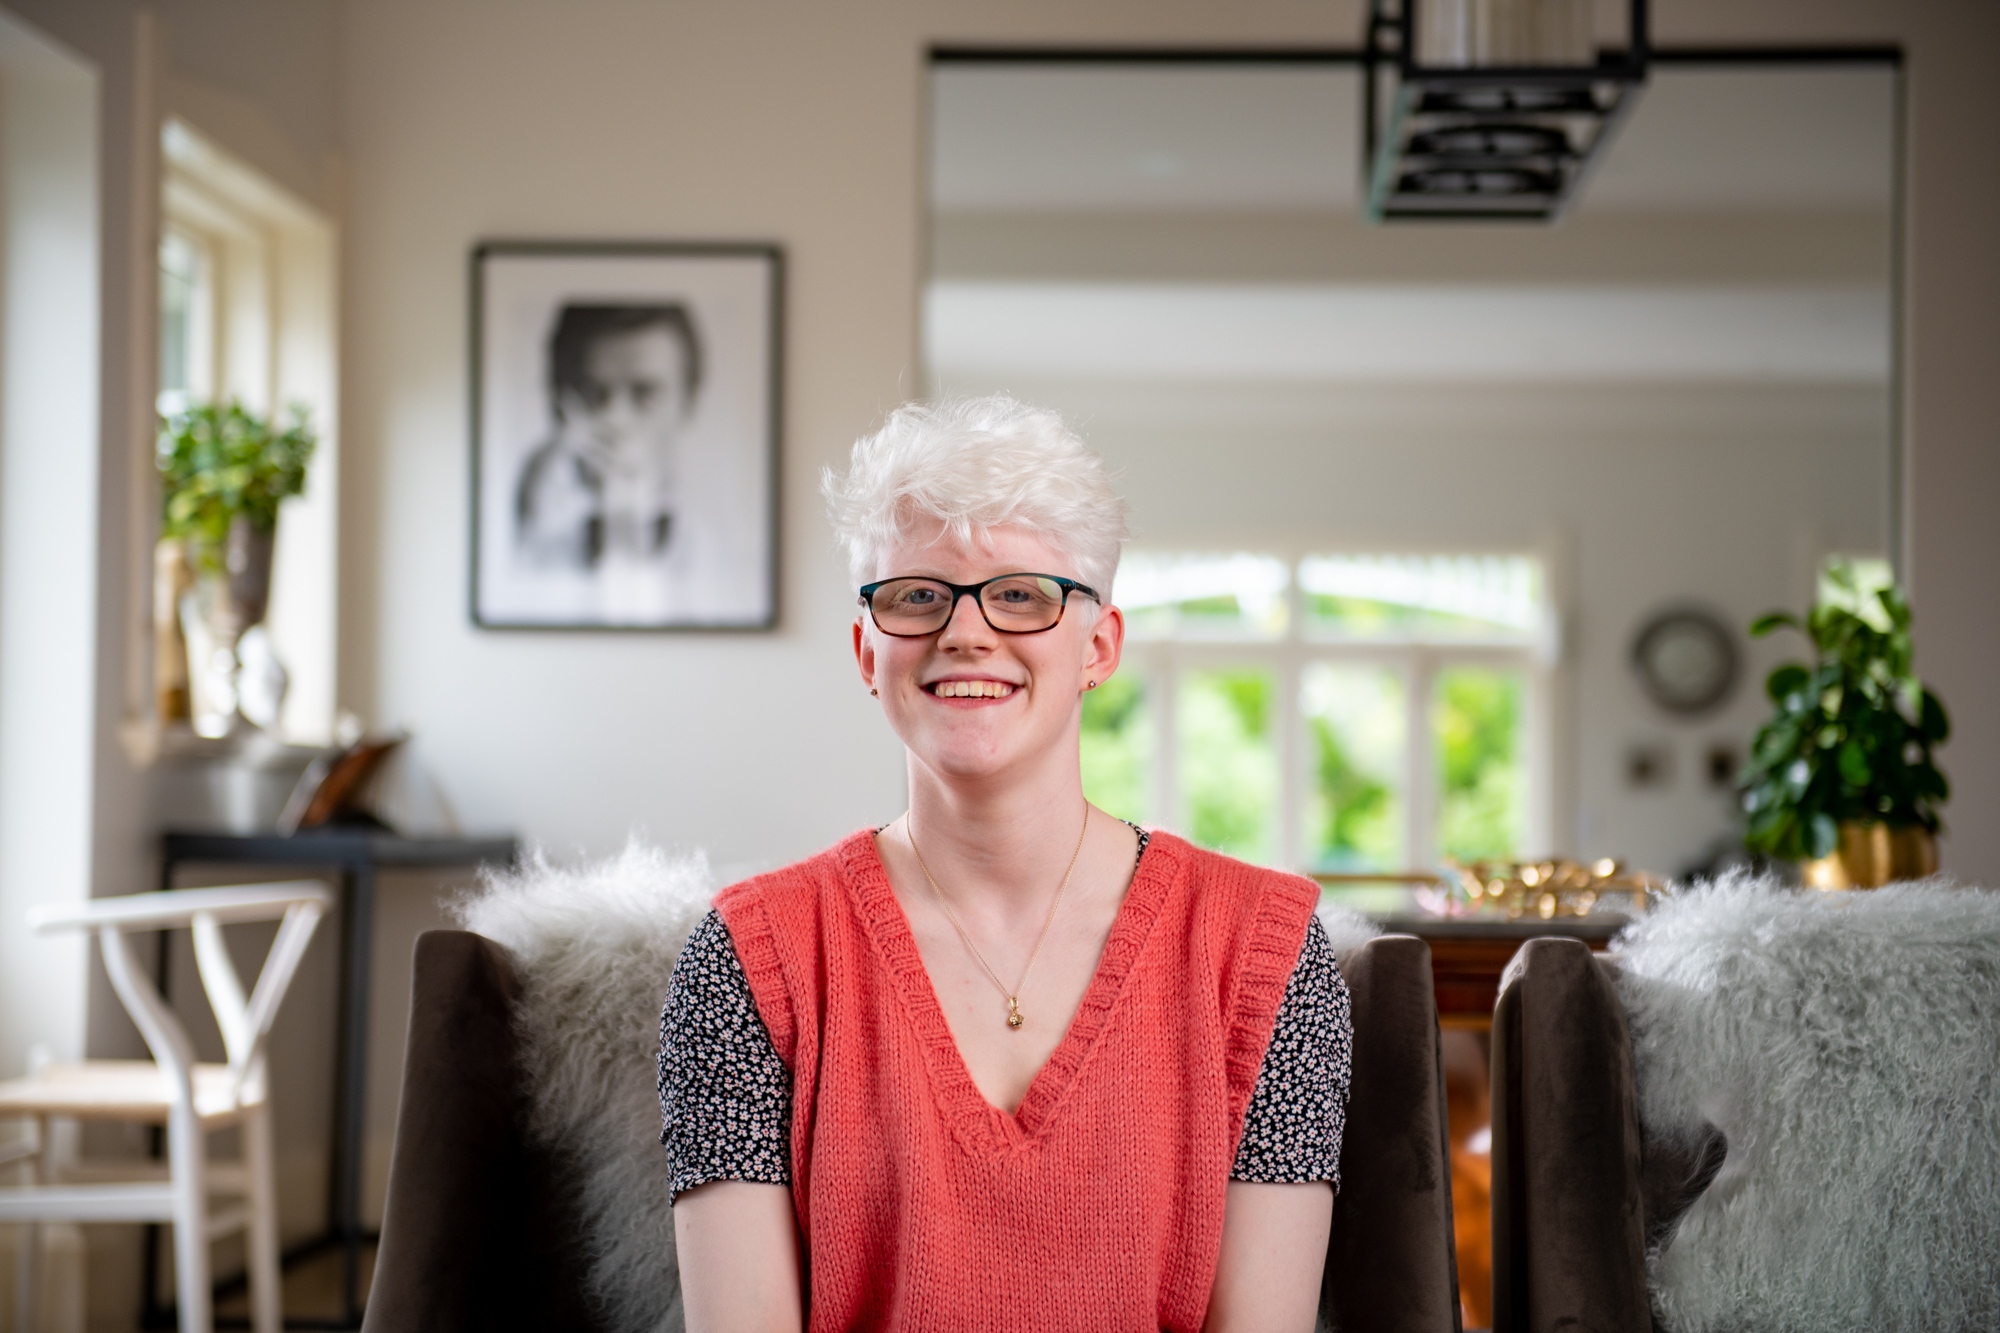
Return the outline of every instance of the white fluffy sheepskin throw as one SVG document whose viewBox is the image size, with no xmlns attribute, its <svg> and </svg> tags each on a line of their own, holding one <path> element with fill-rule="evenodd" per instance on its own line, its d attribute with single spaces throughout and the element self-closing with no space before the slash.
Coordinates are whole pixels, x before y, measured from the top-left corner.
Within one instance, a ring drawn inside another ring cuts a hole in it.
<svg viewBox="0 0 2000 1333">
<path fill-rule="evenodd" d="M 1338 961 L 1343 965 L 1351 952 L 1384 932 L 1367 918 L 1348 909 L 1330 904 L 1324 904 L 1316 911 Z"/>
<path fill-rule="evenodd" d="M 514 955 L 523 990 L 515 1021 L 529 1086 L 530 1134 L 549 1147 L 572 1175 L 583 1222 L 589 1286 L 609 1328 L 626 1333 L 678 1333 L 683 1328 L 666 1154 L 660 1146 L 656 1081 L 659 1019 L 673 966 L 691 930 L 708 910 L 714 890 L 704 857 L 675 857 L 634 840 L 616 857 L 571 868 L 556 867 L 535 851 L 518 873 L 487 873 L 481 889 L 453 906 L 458 923 L 503 945 Z"/>
<path fill-rule="evenodd" d="M 1728 1136 L 1721 1172 L 1650 1263 L 1656 1311 L 1672 1333 L 1887 1333 L 2000 1329 L 2000 893 L 1930 881 L 1846 894 L 1799 893 L 1740 875 L 1685 891 L 1628 931 L 1618 946 L 1620 990 L 1630 1020 L 1642 1120 L 1652 1134 L 1712 1121 Z"/>
</svg>

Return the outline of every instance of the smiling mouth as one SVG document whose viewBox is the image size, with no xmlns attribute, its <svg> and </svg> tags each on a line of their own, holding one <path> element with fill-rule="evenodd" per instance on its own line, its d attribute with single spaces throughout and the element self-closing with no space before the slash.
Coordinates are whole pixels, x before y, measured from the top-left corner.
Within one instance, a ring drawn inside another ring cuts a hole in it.
<svg viewBox="0 0 2000 1333">
<path fill-rule="evenodd" d="M 993 680 L 968 680 L 961 679 L 938 681 L 924 687 L 932 696 L 943 698 L 1006 698 L 1016 692 L 1017 687 L 1009 683 Z"/>
</svg>

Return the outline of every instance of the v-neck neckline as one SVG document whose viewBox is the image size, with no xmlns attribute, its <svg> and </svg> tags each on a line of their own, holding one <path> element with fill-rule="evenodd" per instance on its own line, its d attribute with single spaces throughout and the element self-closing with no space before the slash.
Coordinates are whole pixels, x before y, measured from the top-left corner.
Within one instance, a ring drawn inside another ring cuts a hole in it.
<svg viewBox="0 0 2000 1333">
<path fill-rule="evenodd" d="M 992 1104 L 980 1091 L 950 1029 L 906 915 L 892 888 L 871 829 L 850 838 L 841 856 L 858 913 L 881 962 L 896 984 L 906 1017 L 923 1050 L 944 1113 L 965 1144 L 998 1154 L 1031 1143 L 1045 1129 L 1105 1028 L 1170 889 L 1179 880 L 1183 857 L 1171 836 L 1153 832 L 1114 920 L 1091 980 L 1062 1040 L 1036 1073 L 1017 1109 L 1011 1114 Z"/>
</svg>

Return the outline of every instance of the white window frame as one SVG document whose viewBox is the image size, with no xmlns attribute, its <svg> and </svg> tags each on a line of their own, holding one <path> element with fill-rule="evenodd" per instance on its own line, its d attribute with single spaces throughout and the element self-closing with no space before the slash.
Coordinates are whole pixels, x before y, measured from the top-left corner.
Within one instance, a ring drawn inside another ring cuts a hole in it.
<svg viewBox="0 0 2000 1333">
<path fill-rule="evenodd" d="M 1546 645 L 1554 636 L 1545 632 L 1529 642 L 1348 639 L 1319 635 L 1307 629 L 1305 601 L 1297 577 L 1298 558 L 1288 558 L 1287 623 L 1282 637 L 1127 637 L 1121 667 L 1140 676 L 1154 743 L 1149 800 L 1150 820 L 1169 829 L 1186 829 L 1189 815 L 1180 790 L 1177 721 L 1181 682 L 1190 671 L 1235 668 L 1269 670 L 1277 677 L 1279 693 L 1274 719 L 1279 768 L 1279 804 L 1275 863 L 1307 871 L 1311 866 L 1303 820 L 1311 779 L 1300 693 L 1307 666 L 1317 663 L 1389 665 L 1402 677 L 1405 703 L 1404 828 L 1405 866 L 1388 868 L 1430 872 L 1443 859 L 1436 842 L 1440 794 L 1435 781 L 1430 706 L 1438 672 L 1459 665 L 1500 667 L 1521 672 L 1526 685 L 1520 729 L 1521 760 L 1528 772 L 1522 855 L 1535 854 L 1552 846 L 1552 697 L 1555 662 Z M 1551 616 L 1546 561 L 1530 555 L 1543 565 L 1544 616 Z"/>
</svg>

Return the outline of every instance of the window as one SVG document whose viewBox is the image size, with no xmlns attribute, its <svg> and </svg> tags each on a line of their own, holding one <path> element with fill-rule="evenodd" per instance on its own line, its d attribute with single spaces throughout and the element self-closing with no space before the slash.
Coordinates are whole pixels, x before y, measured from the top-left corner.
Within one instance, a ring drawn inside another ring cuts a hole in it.
<svg viewBox="0 0 2000 1333">
<path fill-rule="evenodd" d="M 1540 562 L 1528 556 L 1313 555 L 1294 561 L 1257 553 L 1200 554 L 1133 551 L 1122 565 L 1115 594 L 1129 625 L 1125 665 L 1083 704 L 1083 762 L 1086 793 L 1111 813 L 1176 829 L 1199 844 L 1262 863 L 1353 874 L 1431 869 L 1445 858 L 1468 860 L 1522 855 L 1547 841 L 1531 816 L 1544 775 L 1537 770 L 1550 619 Z"/>
<path fill-rule="evenodd" d="M 327 216 L 177 119 L 162 128 L 157 410 L 169 414 L 197 404 L 235 400 L 257 414 L 281 417 L 295 405 L 305 407 L 320 440 L 302 494 L 281 510 L 266 630 L 289 679 L 278 732 L 288 741 L 323 745 L 333 737 L 334 698 L 338 441 L 336 416 L 335 234 Z M 131 732 L 135 754 L 149 755 L 172 738 L 155 714 L 156 689 L 130 706 L 139 723 Z M 133 676 L 171 682 L 174 666 L 156 660 Z"/>
</svg>

